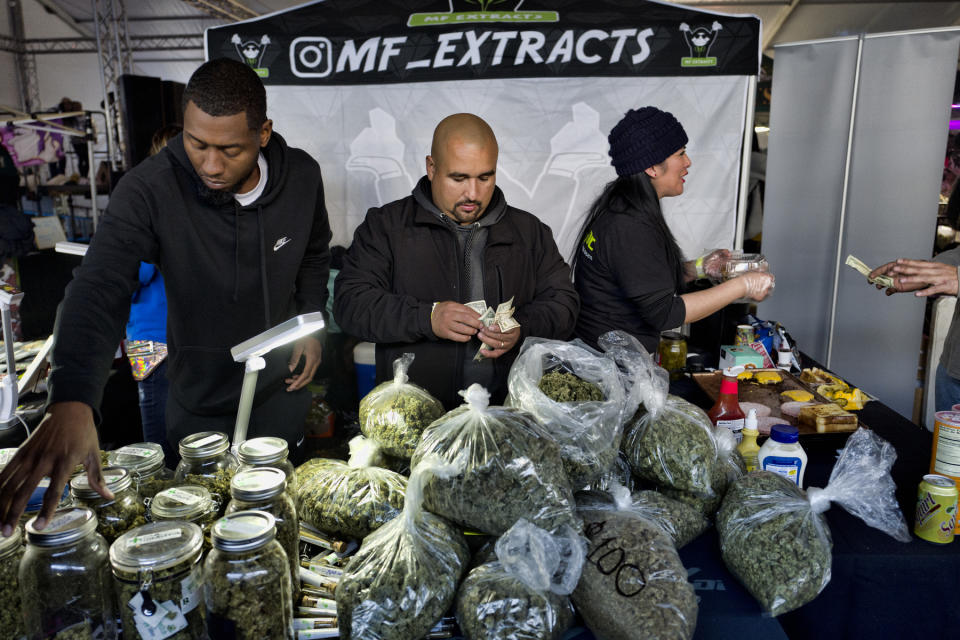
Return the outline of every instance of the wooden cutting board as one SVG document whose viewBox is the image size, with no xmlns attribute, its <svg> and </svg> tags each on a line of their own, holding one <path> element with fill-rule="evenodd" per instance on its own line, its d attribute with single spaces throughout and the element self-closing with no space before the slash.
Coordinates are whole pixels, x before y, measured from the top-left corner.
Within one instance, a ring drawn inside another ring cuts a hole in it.
<svg viewBox="0 0 960 640">
<path fill-rule="evenodd" d="M 783 422 L 797 427 L 800 435 L 810 435 L 829 436 L 829 433 L 818 433 L 815 428 L 800 424 L 796 418 L 782 415 L 780 411 L 780 394 L 785 391 L 794 390 L 806 390 L 814 395 L 813 401 L 823 403 L 830 402 L 815 390 L 791 373 L 780 370 L 783 381 L 774 385 L 761 385 L 751 380 L 738 382 L 738 397 L 740 402 L 753 402 L 769 407 L 771 411 L 771 416 L 783 418 Z M 691 374 L 695 381 L 713 401 L 718 397 L 723 372 L 717 371 Z M 859 426 L 866 426 L 858 417 Z M 856 430 L 851 427 L 847 432 Z"/>
</svg>

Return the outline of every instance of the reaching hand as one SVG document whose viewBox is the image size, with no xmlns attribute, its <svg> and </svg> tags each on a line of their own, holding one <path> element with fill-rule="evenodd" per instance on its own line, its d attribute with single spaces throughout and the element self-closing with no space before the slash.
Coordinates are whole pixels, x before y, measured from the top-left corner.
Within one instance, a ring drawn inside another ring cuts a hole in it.
<svg viewBox="0 0 960 640">
<path fill-rule="evenodd" d="M 926 297 L 934 295 L 958 295 L 958 270 L 956 266 L 927 260 L 916 260 L 901 258 L 885 264 L 871 272 L 869 277 L 873 278 L 880 275 L 888 275 L 894 278 L 894 287 L 886 289 L 885 294 L 890 295 L 900 292 L 916 291 L 915 295 L 919 297 Z M 882 285 L 876 285 L 878 289 L 882 289 Z"/>
<path fill-rule="evenodd" d="M 106 499 L 113 499 L 113 495 L 106 487 L 101 471 L 98 440 L 91 407 L 81 402 L 61 402 L 50 405 L 46 415 L 32 435 L 21 447 L 0 474 L 0 521 L 3 536 L 10 536 L 30 497 L 42 478 L 50 477 L 50 484 L 44 495 L 42 508 L 37 521 L 37 528 L 42 529 L 52 516 L 60 501 L 63 489 L 77 465 L 81 463 L 85 466 L 90 486 Z"/>
<path fill-rule="evenodd" d="M 437 303 L 431 314 L 431 327 L 434 333 L 438 338 L 461 342 L 468 342 L 483 326 L 476 311 L 462 304 L 451 301 L 445 301 Z"/>
<path fill-rule="evenodd" d="M 761 301 L 767 297 L 772 291 L 774 287 L 775 281 L 773 274 L 767 272 L 753 271 L 748 271 L 734 279 L 744 284 L 744 297 L 748 297 L 757 301 Z"/>
<path fill-rule="evenodd" d="M 294 391 L 302 388 L 311 382 L 322 357 L 322 343 L 316 338 L 312 336 L 305 336 L 294 343 L 294 349 L 288 365 L 291 372 L 295 370 L 301 359 L 304 358 L 304 367 L 299 375 L 285 379 L 285 383 L 289 385 L 286 391 Z"/>
</svg>

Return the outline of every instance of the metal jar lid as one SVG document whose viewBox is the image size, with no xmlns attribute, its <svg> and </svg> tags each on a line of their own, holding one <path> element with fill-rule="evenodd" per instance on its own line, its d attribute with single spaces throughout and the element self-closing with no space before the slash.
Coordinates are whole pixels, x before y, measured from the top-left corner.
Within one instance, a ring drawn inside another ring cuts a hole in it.
<svg viewBox="0 0 960 640">
<path fill-rule="evenodd" d="M 21 530 L 19 525 L 14 527 L 11 535 L 6 538 L 0 537 L 0 559 L 21 545 Z"/>
<path fill-rule="evenodd" d="M 231 494 L 234 499 L 250 502 L 269 499 L 283 493 L 286 483 L 286 475 L 284 471 L 271 467 L 258 467 L 236 473 L 231 481 Z"/>
<path fill-rule="evenodd" d="M 128 470 L 122 467 L 105 467 L 102 471 L 104 481 L 107 489 L 115 494 L 130 487 L 132 482 L 132 478 Z M 81 500 L 92 500 L 101 498 L 100 494 L 90 486 L 86 472 L 71 478 L 70 485 L 72 495 Z"/>
<path fill-rule="evenodd" d="M 238 458 L 241 463 L 253 465 L 265 465 L 282 461 L 287 459 L 289 449 L 286 440 L 276 437 L 259 437 L 242 442 L 237 449 Z"/>
<path fill-rule="evenodd" d="M 209 490 L 204 487 L 196 485 L 181 485 L 171 487 L 157 493 L 151 502 L 150 507 L 152 518 L 168 520 L 174 519 L 191 520 L 209 512 L 213 507 L 213 501 Z"/>
<path fill-rule="evenodd" d="M 107 459 L 109 465 L 126 468 L 133 474 L 138 474 L 142 476 L 150 475 L 163 468 L 164 464 L 164 453 L 161 444 L 150 442 L 144 442 L 125 446 L 113 451 L 108 452 Z"/>
<path fill-rule="evenodd" d="M 274 516 L 264 511 L 250 510 L 233 513 L 224 517 L 214 523 L 211 531 L 213 544 L 216 549 L 229 552 L 241 552 L 255 550 L 265 545 L 275 538 L 276 533 Z"/>
<path fill-rule="evenodd" d="M 185 436 L 179 443 L 179 452 L 182 458 L 195 459 L 200 459 L 213 457 L 219 455 L 228 450 L 230 445 L 228 437 L 226 433 L 215 431 L 206 431 Z"/>
<path fill-rule="evenodd" d="M 115 572 L 135 574 L 144 569 L 156 571 L 173 567 L 193 558 L 200 551 L 203 541 L 202 529 L 195 524 L 177 520 L 171 521 L 155 522 L 137 527 L 123 534 L 111 545 L 109 553 L 111 564 Z"/>
<path fill-rule="evenodd" d="M 28 543 L 38 546 L 47 547 L 59 546 L 73 543 L 95 532 L 98 524 L 96 515 L 91 509 L 84 507 L 71 507 L 55 511 L 53 516 L 48 522 L 46 527 L 41 530 L 35 528 L 37 517 L 32 518 L 27 522 L 26 529 Z"/>
</svg>

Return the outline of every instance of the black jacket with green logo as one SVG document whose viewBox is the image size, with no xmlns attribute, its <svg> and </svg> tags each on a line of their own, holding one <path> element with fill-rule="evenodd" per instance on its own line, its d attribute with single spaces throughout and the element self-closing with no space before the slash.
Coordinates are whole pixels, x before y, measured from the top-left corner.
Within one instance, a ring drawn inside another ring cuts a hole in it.
<svg viewBox="0 0 960 640">
<path fill-rule="evenodd" d="M 168 308 L 168 334 L 170 391 L 185 409 L 195 414 L 212 415 L 236 412 L 244 366 L 233 361 L 229 348 L 297 314 L 326 309 L 330 232 L 319 165 L 302 150 L 291 148 L 274 132 L 267 147 L 261 150 L 268 163 L 268 180 L 262 196 L 246 208 L 233 201 L 219 208 L 198 199 L 199 179 L 186 156 L 181 135 L 170 140 L 166 149 L 135 167 L 119 182 L 82 265 L 67 289 L 56 322 L 48 402 L 81 401 L 97 410 L 114 354 L 123 336 L 131 297 L 137 286 L 140 261 L 158 265 L 165 280 Z M 283 385 L 290 348 L 268 354 L 266 368 L 260 372 L 256 402 Z"/>
<path fill-rule="evenodd" d="M 411 196 L 368 211 L 364 222 L 358 227 L 335 284 L 334 312 L 337 323 L 348 333 L 377 344 L 376 354 L 377 382 L 393 378 L 392 361 L 407 351 L 417 355 L 409 371 L 410 380 L 425 388 L 451 410 L 463 402 L 456 392 L 463 388 L 464 360 L 473 358 L 480 344 L 476 339 L 463 343 L 437 339 L 432 330 L 430 316 L 433 302 L 445 301 L 470 302 L 463 270 L 464 261 L 455 230 Z M 570 270 L 560 255 L 549 228 L 532 214 L 503 204 L 505 209 L 497 222 L 485 227 L 487 235 L 483 256 L 483 288 L 486 303 L 493 307 L 514 297 L 515 319 L 520 323 L 521 342 L 527 335 L 566 340 L 574 328 L 579 303 L 570 278 Z M 495 360 L 491 402 L 501 403 L 506 393 L 507 373 L 519 350 L 519 343 L 514 349 Z M 504 199 L 497 188 L 485 217 Z M 414 189 L 423 189 L 423 181 Z"/>
</svg>

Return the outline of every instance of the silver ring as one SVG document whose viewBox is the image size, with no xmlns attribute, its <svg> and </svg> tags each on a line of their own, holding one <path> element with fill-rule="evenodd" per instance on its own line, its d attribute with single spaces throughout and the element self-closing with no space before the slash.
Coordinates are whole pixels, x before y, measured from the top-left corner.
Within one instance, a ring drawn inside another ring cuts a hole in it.
<svg viewBox="0 0 960 640">
<path fill-rule="evenodd" d="M 500 348 L 502 349 L 504 346 L 504 341 L 500 341 Z"/>
</svg>

